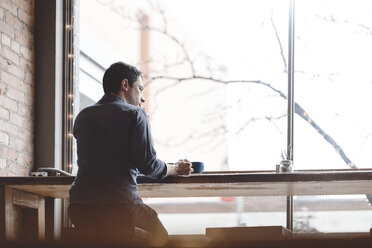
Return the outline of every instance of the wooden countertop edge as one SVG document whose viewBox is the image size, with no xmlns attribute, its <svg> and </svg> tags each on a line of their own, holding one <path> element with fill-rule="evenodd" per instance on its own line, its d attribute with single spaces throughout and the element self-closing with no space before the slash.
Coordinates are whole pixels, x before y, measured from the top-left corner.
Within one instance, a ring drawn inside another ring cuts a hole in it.
<svg viewBox="0 0 372 248">
<path fill-rule="evenodd" d="M 276 183 L 287 182 L 304 182 L 317 181 L 321 182 L 328 181 L 351 181 L 372 180 L 372 170 L 367 170 L 357 171 L 353 170 L 351 171 L 323 171 L 317 172 L 313 171 L 307 172 L 282 173 L 268 172 L 226 172 L 219 172 L 221 173 L 214 172 L 210 173 L 196 174 L 186 177 L 168 177 L 161 181 L 152 179 L 142 176 L 138 176 L 138 184 L 166 184 L 171 183 L 190 184 L 217 183 L 215 184 L 224 183 L 252 183 L 271 182 Z M 0 185 L 37 185 L 63 185 L 70 184 L 74 181 L 75 177 L 61 176 L 35 177 L 27 176 L 29 177 L 0 177 Z"/>
</svg>

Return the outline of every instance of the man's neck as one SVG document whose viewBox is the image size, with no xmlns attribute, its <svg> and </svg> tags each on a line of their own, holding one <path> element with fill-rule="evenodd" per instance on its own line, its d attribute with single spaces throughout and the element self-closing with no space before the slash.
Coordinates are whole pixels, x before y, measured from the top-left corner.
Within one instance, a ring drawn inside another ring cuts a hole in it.
<svg viewBox="0 0 372 248">
<path fill-rule="evenodd" d="M 121 98 L 125 101 L 126 101 L 125 97 L 124 92 L 120 91 L 117 93 L 115 93 L 111 92 L 110 95 L 117 96 Z"/>
</svg>

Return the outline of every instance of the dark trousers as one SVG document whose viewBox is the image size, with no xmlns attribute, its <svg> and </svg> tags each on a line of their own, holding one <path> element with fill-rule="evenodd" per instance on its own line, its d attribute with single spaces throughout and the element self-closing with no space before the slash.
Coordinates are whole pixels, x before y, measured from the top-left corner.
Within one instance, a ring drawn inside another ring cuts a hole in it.
<svg viewBox="0 0 372 248">
<path fill-rule="evenodd" d="M 136 240 L 148 245 L 162 246 L 168 241 L 168 234 L 158 217 L 158 213 L 150 207 L 144 204 L 139 204 L 127 205 L 123 204 L 111 205 L 99 205 L 77 204 L 70 204 L 68 210 L 70 219 L 76 228 L 82 230 L 89 230 L 90 233 L 95 233 L 93 239 L 99 239 L 100 237 L 107 242 L 109 237 L 114 241 L 132 242 Z"/>
</svg>

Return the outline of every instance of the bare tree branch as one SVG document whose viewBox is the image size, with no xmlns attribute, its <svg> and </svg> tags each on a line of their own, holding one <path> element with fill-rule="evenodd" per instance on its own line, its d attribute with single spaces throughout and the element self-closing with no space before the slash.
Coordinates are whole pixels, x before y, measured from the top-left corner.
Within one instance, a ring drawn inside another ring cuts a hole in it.
<svg viewBox="0 0 372 248">
<path fill-rule="evenodd" d="M 181 49 L 186 61 L 188 62 L 192 74 L 195 74 L 195 71 L 194 64 L 184 44 L 175 36 L 168 32 L 168 30 L 166 18 L 164 14 L 164 10 L 159 6 L 158 7 L 158 15 L 159 13 L 162 19 L 163 19 L 164 25 L 163 29 L 149 25 L 144 22 L 143 21 L 141 17 L 134 18 L 130 16 L 126 15 L 126 13 L 120 8 L 114 8 L 113 11 L 117 12 L 120 16 L 128 20 L 136 22 L 142 27 L 140 28 L 144 28 L 150 31 L 156 32 L 171 40 L 172 41 Z"/>
<path fill-rule="evenodd" d="M 357 168 L 356 166 L 345 153 L 339 144 L 328 134 L 319 126 L 317 125 L 315 121 L 311 119 L 307 112 L 301 107 L 299 103 L 295 102 L 295 113 L 298 115 L 313 127 L 335 150 L 339 154 L 343 160 L 349 167 L 354 169 Z M 266 87 L 270 89 L 276 93 L 286 101 L 288 96 L 281 91 L 273 87 L 271 84 L 263 82 L 259 80 L 226 80 L 216 79 L 212 77 L 195 76 L 186 78 L 169 77 L 163 76 L 156 77 L 150 78 L 150 82 L 155 80 L 162 79 L 168 79 L 172 80 L 177 81 L 177 85 L 178 84 L 183 81 L 187 81 L 199 79 L 212 81 L 218 83 L 228 84 L 235 83 L 251 83 L 261 85 Z M 246 122 L 246 124 L 236 133 L 238 134 L 248 126 L 248 124 L 254 121 L 265 119 L 268 120 L 279 119 L 285 116 L 283 116 L 276 117 L 252 118 Z M 167 89 L 171 87 L 169 86 Z"/>
<path fill-rule="evenodd" d="M 372 28 L 366 25 L 358 23 L 351 22 L 347 20 L 341 21 L 336 19 L 331 15 L 328 17 L 323 16 L 319 15 L 315 15 L 315 16 L 324 20 L 328 22 L 341 23 L 347 24 L 351 25 L 356 26 L 372 34 Z"/>
<path fill-rule="evenodd" d="M 237 135 L 241 132 L 251 123 L 257 121 L 263 120 L 267 120 L 271 122 L 273 121 L 271 120 L 277 120 L 287 116 L 287 114 L 285 114 L 275 117 L 268 116 L 260 118 L 251 118 L 236 132 L 236 136 Z"/>
<path fill-rule="evenodd" d="M 331 136 L 325 132 L 322 128 L 318 126 L 314 120 L 312 120 L 305 110 L 297 103 L 295 103 L 295 113 L 297 114 L 314 128 L 329 144 L 333 146 L 333 147 L 343 160 L 350 168 L 355 169 L 357 168 L 355 164 L 350 160 L 343 150 Z"/>
<path fill-rule="evenodd" d="M 274 31 L 276 38 L 277 41 L 280 48 L 280 51 L 283 62 L 284 68 L 284 73 L 287 73 L 288 72 L 287 67 L 286 56 L 285 58 L 284 53 L 280 38 L 278 34 L 277 29 L 275 25 L 275 23 L 273 19 L 273 12 L 274 12 L 272 9 L 271 18 L 271 23 L 274 30 Z"/>
<path fill-rule="evenodd" d="M 203 76 L 194 75 L 190 77 L 179 77 L 163 76 L 149 77 L 149 79 L 146 83 L 145 86 L 149 85 L 151 83 L 156 80 L 163 79 L 173 80 L 178 82 L 194 80 L 206 80 L 224 84 L 241 83 L 250 83 L 254 84 L 263 85 L 269 88 L 275 92 L 280 96 L 286 99 L 287 97 L 284 93 L 270 85 L 270 84 L 263 82 L 259 80 L 224 80 L 211 77 L 207 77 Z"/>
</svg>

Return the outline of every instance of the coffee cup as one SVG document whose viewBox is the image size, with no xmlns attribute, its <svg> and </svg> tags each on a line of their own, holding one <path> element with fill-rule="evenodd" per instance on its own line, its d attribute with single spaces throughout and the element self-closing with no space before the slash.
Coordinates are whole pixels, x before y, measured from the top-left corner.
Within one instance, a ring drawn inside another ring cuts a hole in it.
<svg viewBox="0 0 372 248">
<path fill-rule="evenodd" d="M 204 163 L 202 162 L 191 162 L 192 164 L 192 168 L 194 169 L 193 173 L 199 173 L 199 174 L 203 172 L 204 168 Z"/>
</svg>

